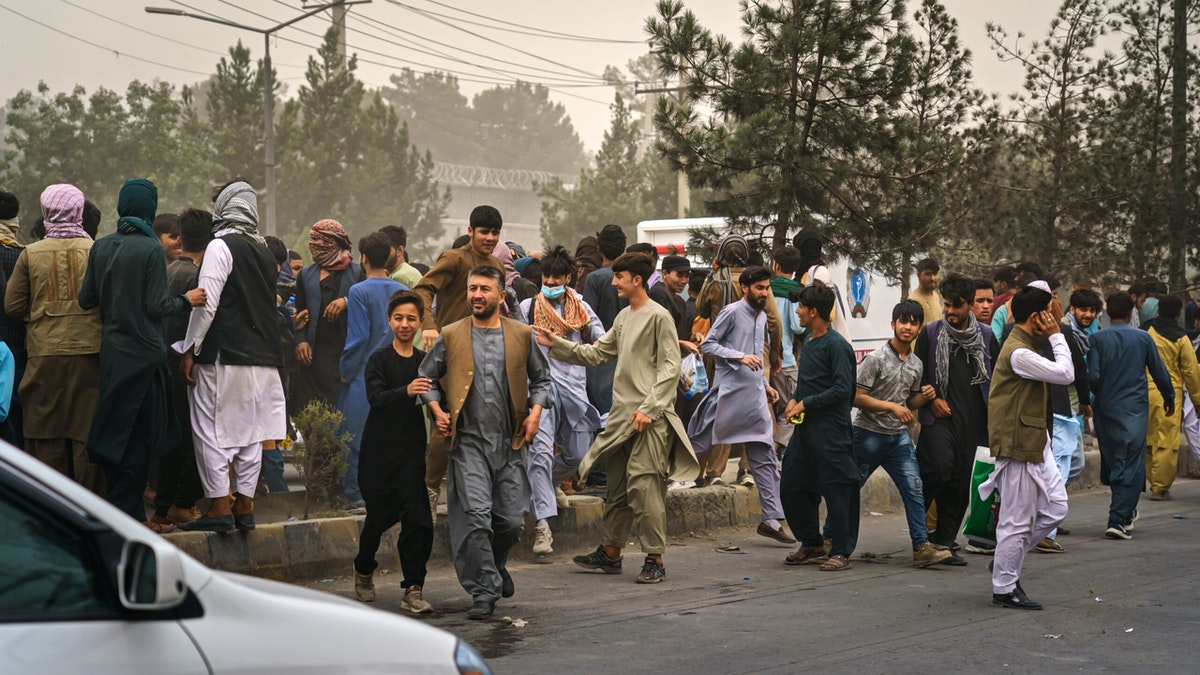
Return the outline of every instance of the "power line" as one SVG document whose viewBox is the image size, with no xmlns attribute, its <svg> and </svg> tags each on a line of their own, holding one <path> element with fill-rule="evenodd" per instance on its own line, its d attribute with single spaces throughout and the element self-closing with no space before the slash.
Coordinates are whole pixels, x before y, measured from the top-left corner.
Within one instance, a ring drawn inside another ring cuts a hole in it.
<svg viewBox="0 0 1200 675">
<path fill-rule="evenodd" d="M 63 3 L 108 21 L 136 31 L 142 35 L 148 35 L 173 44 L 187 47 L 224 58 L 230 55 L 226 52 L 221 52 L 197 45 L 170 38 L 154 33 L 149 32 L 145 29 L 120 21 L 68 0 L 59 0 Z M 296 64 L 276 63 L 275 65 L 291 68 L 303 68 L 303 66 Z"/>
<path fill-rule="evenodd" d="M 436 0 L 425 0 L 428 2 L 454 11 L 510 26 L 527 29 L 523 30 L 507 28 L 477 22 L 473 22 L 457 17 L 437 13 L 427 10 L 431 14 L 473 25 L 519 34 L 552 39 L 572 40 L 576 41 L 621 44 L 645 44 L 645 40 L 626 40 L 599 38 L 572 34 L 537 28 L 492 17 L 451 6 Z"/>
<path fill-rule="evenodd" d="M 28 21 L 63 36 L 113 54 L 118 58 L 122 57 L 173 70 L 208 77 L 211 73 L 197 71 L 172 65 L 138 56 L 109 47 L 100 44 L 67 32 L 21 13 L 0 3 L 0 8 Z"/>
<path fill-rule="evenodd" d="M 499 63 L 551 74 L 565 79 L 563 83 L 575 86 L 610 86 L 606 83 L 596 83 L 589 78 L 585 79 L 575 75 L 556 70 L 527 65 L 501 59 L 437 41 L 403 29 L 393 27 L 360 13 L 355 15 L 356 19 L 370 23 L 386 33 L 402 39 L 398 32 L 412 39 L 419 40 L 463 53 L 490 59 Z M 409 49 L 499 74 L 506 74 L 526 78 L 531 77 L 527 74 L 503 69 L 499 69 L 469 61 L 437 50 L 430 51 L 419 49 L 410 45 L 381 38 L 374 34 L 362 31 L 363 35 L 403 48 Z M 533 77 L 545 77 L 541 75 L 533 75 Z"/>
<path fill-rule="evenodd" d="M 539 60 L 572 70 L 597 80 L 602 80 L 603 77 L 561 62 L 556 61 L 503 43 L 471 31 L 437 17 L 428 11 L 419 9 L 395 0 L 386 0 L 390 3 L 422 16 L 480 39 L 506 48 Z"/>
</svg>

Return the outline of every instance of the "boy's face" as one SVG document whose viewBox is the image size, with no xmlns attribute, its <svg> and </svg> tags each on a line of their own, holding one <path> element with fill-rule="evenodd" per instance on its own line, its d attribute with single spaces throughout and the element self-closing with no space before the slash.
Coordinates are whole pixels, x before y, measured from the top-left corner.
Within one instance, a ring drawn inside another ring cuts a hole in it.
<svg viewBox="0 0 1200 675">
<path fill-rule="evenodd" d="M 568 281 L 568 275 L 555 275 L 542 273 L 542 284 L 547 287 L 552 288 L 565 285 Z"/>
<path fill-rule="evenodd" d="M 994 293 L 992 288 L 982 289 L 977 288 L 972 306 L 972 312 L 978 321 L 984 323 L 990 323 L 993 314 L 994 304 Z"/>
<path fill-rule="evenodd" d="M 808 307 L 802 304 L 797 303 L 795 311 L 803 328 L 807 329 L 811 328 L 815 320 L 818 316 L 818 312 L 813 308 Z"/>
<path fill-rule="evenodd" d="M 397 306 L 393 309 L 389 317 L 389 324 L 396 339 L 406 343 L 412 341 L 421 324 L 421 319 L 418 314 L 416 305 L 408 302 Z"/>
<path fill-rule="evenodd" d="M 891 325 L 894 332 L 894 338 L 904 344 L 911 344 L 916 338 L 922 324 L 904 318 L 893 321 Z"/>
<path fill-rule="evenodd" d="M 167 259 L 168 263 L 176 260 L 181 256 L 182 252 L 181 238 L 179 234 L 164 233 L 159 235 L 159 239 Z"/>
<path fill-rule="evenodd" d="M 642 280 L 640 276 L 633 275 L 627 271 L 615 272 L 613 277 L 612 284 L 617 290 L 618 297 L 627 299 L 637 294 L 637 290 L 642 284 Z"/>
<path fill-rule="evenodd" d="M 479 255 L 484 256 L 491 255 L 499 242 L 500 236 L 500 229 L 493 229 L 481 227 L 472 228 L 468 226 L 468 234 L 470 238 L 470 245 Z"/>
<path fill-rule="evenodd" d="M 290 265 L 292 273 L 294 277 L 298 275 L 303 268 L 304 264 L 303 260 L 299 258 L 295 258 L 290 260 Z"/>
</svg>

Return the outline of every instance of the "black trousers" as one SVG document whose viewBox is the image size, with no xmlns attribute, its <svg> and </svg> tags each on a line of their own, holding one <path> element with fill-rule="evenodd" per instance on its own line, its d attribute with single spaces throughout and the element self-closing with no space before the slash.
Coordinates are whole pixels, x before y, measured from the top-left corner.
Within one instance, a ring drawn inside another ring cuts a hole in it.
<svg viewBox="0 0 1200 675">
<path fill-rule="evenodd" d="M 355 570 L 361 574 L 370 574 L 379 566 L 375 558 L 383 535 L 388 529 L 399 523 L 402 527 L 396 543 L 403 575 L 402 588 L 424 584 L 427 564 L 432 552 L 433 538 L 432 516 L 423 478 L 424 470 L 413 470 L 417 480 L 410 484 L 381 495 L 364 495 L 367 513 L 360 537 L 359 552 L 354 561 Z"/>
<path fill-rule="evenodd" d="M 192 509 L 204 493 L 199 477 L 190 424 L 183 425 L 181 441 L 174 448 L 161 458 L 160 463 L 158 486 L 154 503 L 156 516 L 165 517 L 172 506 L 184 509 Z"/>
<path fill-rule="evenodd" d="M 856 471 L 852 474 L 840 469 L 845 462 L 831 457 L 822 457 L 823 450 L 804 446 L 799 440 L 799 434 L 794 434 L 784 459 L 781 473 L 780 494 L 781 504 L 789 527 L 802 546 L 817 548 L 823 546 L 823 538 L 820 526 L 819 511 L 821 500 L 825 499 L 827 511 L 826 527 L 833 541 L 829 555 L 851 556 L 857 541 L 860 516 L 860 487 Z"/>
<path fill-rule="evenodd" d="M 918 463 L 920 467 L 924 502 L 927 506 L 932 503 L 935 507 L 938 527 L 928 533 L 930 543 L 946 546 L 953 544 L 962 526 L 969 504 L 970 485 L 974 462 L 975 444 L 960 442 L 949 424 L 933 424 L 922 428 L 917 448 Z"/>
</svg>

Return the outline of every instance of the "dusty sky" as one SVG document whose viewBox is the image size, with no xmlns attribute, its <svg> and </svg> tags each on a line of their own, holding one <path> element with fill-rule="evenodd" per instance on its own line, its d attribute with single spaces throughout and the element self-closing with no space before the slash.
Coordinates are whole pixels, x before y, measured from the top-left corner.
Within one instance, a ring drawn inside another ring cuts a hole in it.
<svg viewBox="0 0 1200 675">
<path fill-rule="evenodd" d="M 604 40 L 643 41 L 645 19 L 655 12 L 656 0 L 395 0 L 353 7 L 348 30 L 350 51 L 360 53 L 360 78 L 374 88 L 387 83 L 389 73 L 407 66 L 417 70 L 443 69 L 458 72 L 466 96 L 520 73 L 521 79 L 543 81 L 555 88 L 551 96 L 565 106 L 589 152 L 596 149 L 608 124 L 612 90 L 594 84 L 606 64 L 622 65 L 645 52 L 644 44 L 556 39 L 513 32 L 555 32 Z M 204 79 L 224 51 L 240 37 L 250 46 L 255 60 L 262 55 L 262 36 L 189 18 L 145 14 L 145 4 L 184 9 L 181 5 L 259 28 L 299 15 L 301 0 L 0 0 L 0 99 L 6 100 L 22 88 L 34 88 L 41 79 L 57 92 L 81 83 L 89 92 L 100 85 L 121 90 L 134 78 L 187 84 Z M 1057 6 L 1049 0 L 942 0 L 959 22 L 962 41 L 973 53 L 977 85 L 988 91 L 1011 92 L 1020 86 L 1022 74 L 1016 66 L 1000 63 L 990 49 L 983 24 L 988 21 L 999 23 L 1015 35 L 1019 30 L 1035 38 L 1044 34 Z M 319 14 L 281 32 L 271 47 L 277 71 L 292 93 L 300 85 L 305 61 L 329 23 L 328 14 Z M 735 0 L 687 0 L 687 4 L 710 29 L 738 39 L 739 14 Z M 495 18 L 528 28 L 497 24 Z"/>
</svg>

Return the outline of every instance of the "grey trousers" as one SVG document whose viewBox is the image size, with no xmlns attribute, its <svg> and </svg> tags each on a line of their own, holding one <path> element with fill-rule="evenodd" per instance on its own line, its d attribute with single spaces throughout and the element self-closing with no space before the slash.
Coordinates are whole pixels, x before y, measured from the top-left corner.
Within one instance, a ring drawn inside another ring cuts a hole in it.
<svg viewBox="0 0 1200 675">
<path fill-rule="evenodd" d="M 524 462 L 524 450 L 519 452 L 503 448 L 491 452 L 504 453 L 488 462 L 487 451 L 461 445 L 450 452 L 447 473 L 447 495 L 448 523 L 452 555 L 460 585 L 476 600 L 495 601 L 501 597 L 501 570 L 505 567 L 509 551 L 518 542 L 530 501 L 530 489 Z"/>
</svg>

